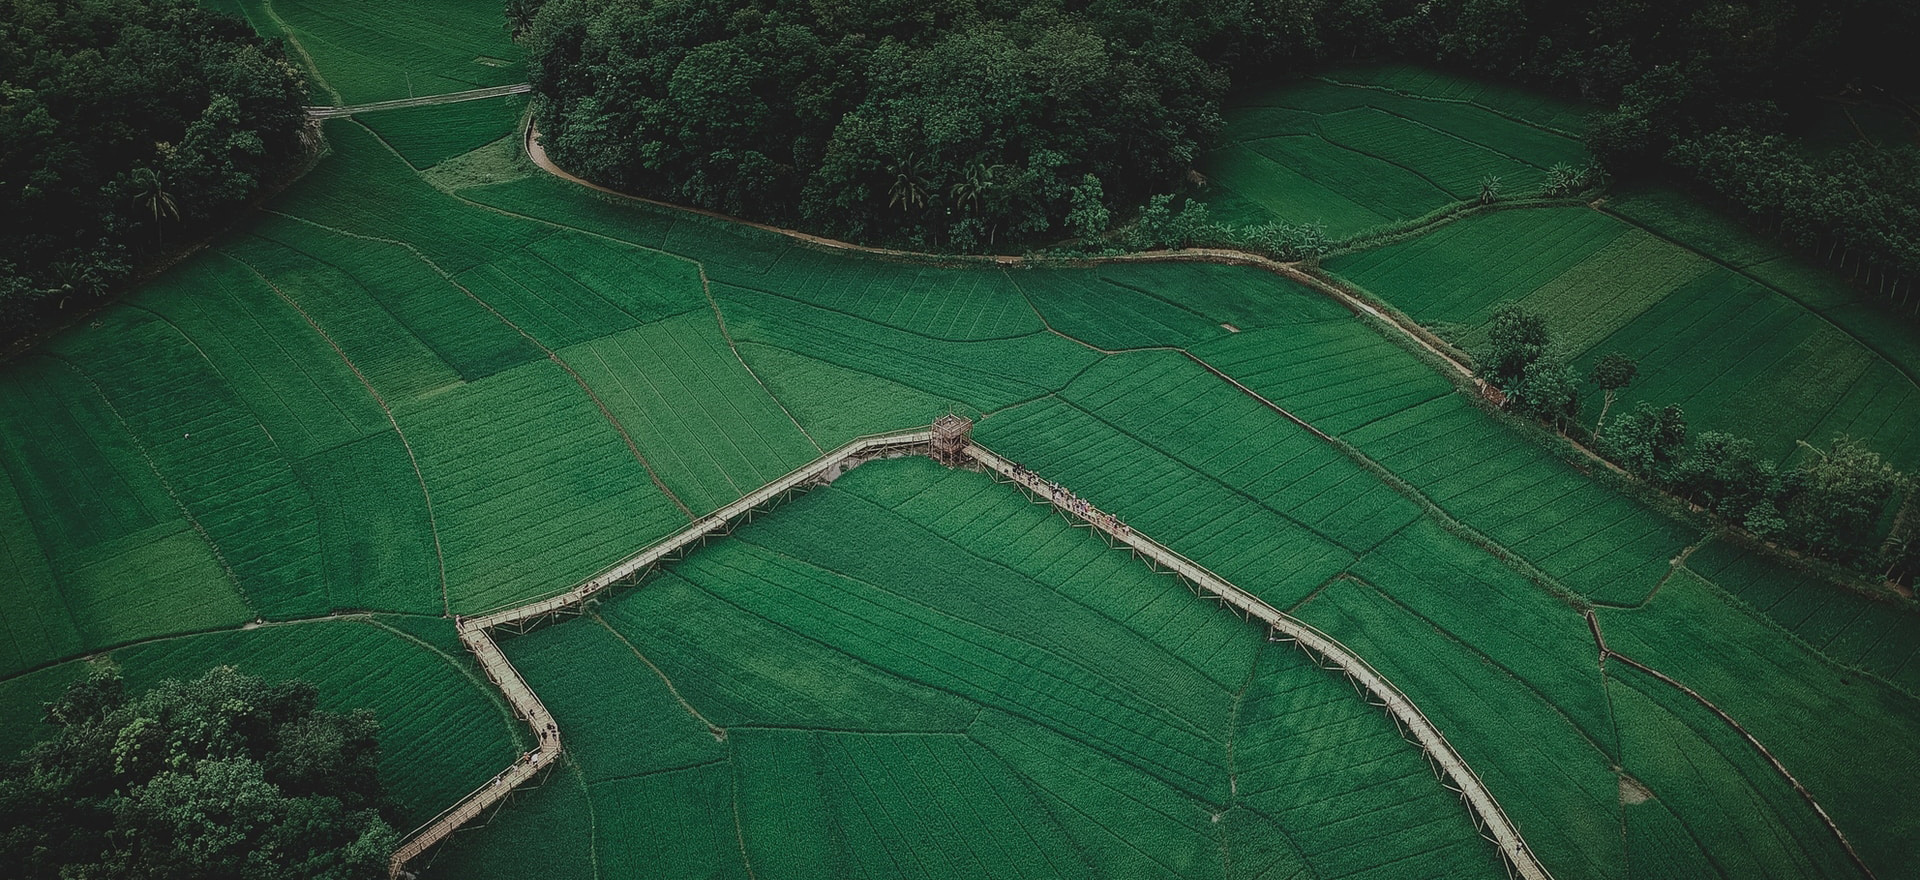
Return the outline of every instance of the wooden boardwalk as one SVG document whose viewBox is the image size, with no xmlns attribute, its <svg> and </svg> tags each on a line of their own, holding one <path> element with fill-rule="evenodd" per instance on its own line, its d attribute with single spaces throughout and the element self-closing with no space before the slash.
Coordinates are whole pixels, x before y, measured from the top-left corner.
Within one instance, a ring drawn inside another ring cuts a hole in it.
<svg viewBox="0 0 1920 880">
<path fill-rule="evenodd" d="M 1385 710 L 1411 742 L 1422 749 L 1449 788 L 1459 793 L 1484 836 L 1496 845 L 1511 872 L 1524 880 L 1551 880 L 1551 875 L 1537 859 L 1489 791 L 1431 721 L 1402 692 L 1355 653 L 1321 631 L 1269 605 L 1189 559 L 1134 530 L 1063 489 L 976 444 L 969 444 L 964 452 L 982 466 L 1081 521 L 1247 617 L 1260 619 L 1274 637 L 1295 643 L 1322 664 L 1340 670 L 1375 705 Z"/>
<path fill-rule="evenodd" d="M 405 866 L 459 828 L 489 812 L 517 788 L 557 761 L 561 750 L 560 730 L 549 712 L 504 655 L 490 633 L 495 629 L 521 631 L 557 615 L 580 612 L 583 602 L 616 585 L 636 582 L 653 568 L 730 529 L 736 520 L 795 490 L 830 480 L 846 469 L 871 458 L 928 450 L 932 432 L 922 430 L 861 437 L 733 502 L 565 592 L 479 616 L 456 618 L 460 637 L 519 718 L 531 728 L 538 746 L 409 836 L 391 857 L 390 877 L 403 877 Z M 1496 845 L 1510 871 L 1524 880 L 1552 880 L 1487 789 L 1436 727 L 1403 693 L 1352 651 L 1310 625 L 1281 612 L 1182 555 L 1137 532 L 1061 488 L 971 442 L 963 450 L 967 458 L 1051 504 L 1235 610 L 1266 625 L 1272 637 L 1296 643 L 1322 664 L 1343 673 L 1369 701 L 1387 711 L 1410 741 L 1422 749 L 1447 787 L 1459 793 L 1484 836 Z"/>
<path fill-rule="evenodd" d="M 658 564 L 679 555 L 714 536 L 726 533 L 736 520 L 792 491 L 832 479 L 847 468 L 874 457 L 924 450 L 931 432 L 921 430 L 860 437 L 736 500 L 670 536 L 565 592 L 485 615 L 455 618 L 459 636 L 515 713 L 533 731 L 537 747 L 408 836 L 390 858 L 390 878 L 404 877 L 406 865 L 461 827 L 487 813 L 518 787 L 558 760 L 562 742 L 557 723 L 494 641 L 490 631 L 498 628 L 519 631 L 559 614 L 578 613 L 586 600 L 618 584 L 636 582 Z"/>
<path fill-rule="evenodd" d="M 347 106 L 310 106 L 306 108 L 307 116 L 317 119 L 325 119 L 349 116 L 361 113 L 412 107 L 448 104 L 528 93 L 533 90 L 530 82 L 509 85 L 488 87 L 459 92 L 422 96 Z"/>
</svg>

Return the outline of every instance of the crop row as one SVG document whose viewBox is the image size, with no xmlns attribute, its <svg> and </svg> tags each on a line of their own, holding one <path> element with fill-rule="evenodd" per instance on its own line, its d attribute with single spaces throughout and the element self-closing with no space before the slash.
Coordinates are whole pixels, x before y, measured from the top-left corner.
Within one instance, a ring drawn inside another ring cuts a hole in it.
<svg viewBox="0 0 1920 880">
<path fill-rule="evenodd" d="M 121 310 L 104 316 L 99 332 L 62 338 L 59 349 L 103 393 L 117 418 L 181 505 L 189 512 L 230 569 L 245 595 L 256 596 L 260 612 L 278 614 L 326 605 L 312 497 L 270 435 L 181 331 L 149 313 Z"/>
<path fill-rule="evenodd" d="M 1117 263 L 1088 268 L 1033 270 L 1009 274 L 1053 330 L 1107 350 L 1162 346 L 1188 346 L 1243 330 L 1345 317 L 1345 312 L 1332 302 L 1276 274 L 1258 268 L 1204 263 Z"/>
<path fill-rule="evenodd" d="M 959 548 L 1012 569 L 1079 605 L 1070 614 L 1092 614 L 1119 623 L 1223 688 L 1238 689 L 1252 661 L 1251 627 L 1163 576 L 1155 574 L 1129 554 L 1118 553 L 1071 526 L 1047 506 L 1014 502 L 1024 497 L 1015 490 L 967 472 L 944 472 L 930 462 L 909 461 L 860 470 L 836 482 L 836 490 L 856 493 L 888 508 Z"/>
<path fill-rule="evenodd" d="M 820 737 L 826 786 L 840 833 L 845 835 L 853 876 L 879 878 L 933 876 L 1035 878 L 1084 876 L 1087 868 L 1060 827 L 1037 806 L 1028 790 L 1002 761 L 962 736 L 839 734 Z"/>
<path fill-rule="evenodd" d="M 1885 329 L 1846 313 L 1831 317 L 1693 252 L 1584 207 L 1503 212 L 1464 220 L 1413 240 L 1329 260 L 1328 268 L 1470 348 L 1484 338 L 1486 323 L 1499 305 L 1514 301 L 1545 317 L 1563 353 L 1582 371 L 1607 352 L 1620 351 L 1639 360 L 1639 379 L 1622 394 L 1616 406 L 1681 404 L 1695 430 L 1721 430 L 1753 438 L 1770 456 L 1792 456 L 1800 439 L 1824 445 L 1840 432 L 1859 437 L 1903 466 L 1920 453 L 1911 440 L 1920 424 L 1920 389 L 1910 376 L 1920 348 L 1886 339 Z M 1597 396 L 1589 399 L 1589 419 L 1598 410 Z"/>
<path fill-rule="evenodd" d="M 1335 82 L 1382 87 L 1438 101 L 1463 101 L 1484 107 L 1501 115 L 1516 118 L 1538 128 L 1574 135 L 1582 129 L 1591 108 L 1560 99 L 1540 91 L 1520 88 L 1504 83 L 1409 65 L 1377 65 L 1342 69 L 1328 78 Z"/>
<path fill-rule="evenodd" d="M 993 410 L 1048 393 L 1064 385 L 1097 356 L 1063 339 L 1042 333 L 1010 339 L 970 342 L 937 340 L 764 293 L 716 284 L 715 289 L 734 339 L 772 345 L 848 369 L 869 373 L 945 398 L 964 401 L 981 410 Z"/>
<path fill-rule="evenodd" d="M 427 169 L 447 160 L 469 152 L 497 139 L 512 136 L 515 125 L 526 108 L 526 96 L 510 95 L 502 97 L 440 105 L 413 107 L 361 115 L 357 118 L 417 169 Z"/>
<path fill-rule="evenodd" d="M 972 717 L 976 707 L 953 694 L 904 679 L 831 642 L 824 641 L 741 607 L 747 601 L 724 580 L 706 579 L 700 585 L 671 572 L 639 592 L 611 603 L 602 613 L 606 622 L 674 683 L 675 690 L 709 720 L 726 728 L 741 725 L 797 725 L 826 729 L 874 731 L 961 731 Z"/>
<path fill-rule="evenodd" d="M 1772 291 L 1720 268 L 1680 289 L 1593 350 L 1619 348 L 1639 355 L 1646 381 L 1629 388 L 1622 400 L 1681 404 L 1687 411 L 1696 430 L 1722 430 L 1754 438 L 1768 454 L 1783 460 L 1795 453 L 1797 439 L 1824 445 L 1839 433 L 1854 436 L 1906 467 L 1920 455 L 1911 438 L 1920 423 L 1920 388 L 1900 369 L 1824 319 Z M 1598 357 L 1591 352 L 1582 364 Z"/>
<path fill-rule="evenodd" d="M 1587 597 L 1608 602 L 1634 602 L 1646 594 L 1668 568 L 1667 561 L 1692 539 L 1686 528 L 1596 484 L 1548 452 L 1512 438 L 1505 427 L 1489 420 L 1461 398 L 1450 396 L 1422 404 L 1352 431 L 1346 437 L 1363 453 L 1393 471 L 1458 520 L 1488 536 Z"/>
<path fill-rule="evenodd" d="M 1031 334 L 1042 327 L 1005 274 L 996 269 L 966 269 L 885 262 L 814 250 L 796 250 L 783 257 L 776 267 L 751 285 L 825 309 L 853 315 L 878 324 L 937 339 L 954 340 L 1000 339 Z"/>
<path fill-rule="evenodd" d="M 315 1 L 311 0 L 221 0 L 220 6 L 248 18 L 255 28 L 270 37 L 292 36 L 317 67 L 320 79 L 338 91 L 346 103 L 364 103 L 513 83 L 525 78 L 520 49 L 505 37 L 498 8 L 471 0 L 434 0 L 400 7 L 374 0 Z M 316 101 L 324 103 L 327 95 L 316 94 Z"/>
<path fill-rule="evenodd" d="M 1635 864 L 1694 865 L 1697 877 L 1770 878 L 1857 877 L 1858 872 L 1810 808 L 1759 755 L 1720 720 L 1668 686 L 1632 669 L 1611 671 L 1608 689 L 1619 722 L 1621 763 L 1654 799 L 1640 803 L 1622 803 L 1622 812 L 1669 810 L 1688 831 L 1687 836 L 1664 835 L 1642 840 L 1629 836 L 1629 856 Z"/>
<path fill-rule="evenodd" d="M 1370 328 L 1346 319 L 1251 331 L 1219 339 L 1194 349 L 1195 354 L 1300 418 L 1329 433 L 1339 435 L 1380 418 L 1451 393 L 1454 388 L 1428 366 L 1393 345 Z"/>
<path fill-rule="evenodd" d="M 710 312 L 698 311 L 562 350 L 561 354 L 625 428 L 667 485 L 691 508 L 702 513 L 719 508 L 813 459 L 821 453 L 725 345 Z"/>
<path fill-rule="evenodd" d="M 1485 179 L 1500 177 L 1505 195 L 1529 193 L 1545 181 L 1545 169 L 1557 165 L 1583 166 L 1588 155 L 1568 128 L 1552 128 L 1568 119 L 1535 100 L 1521 108 L 1512 93 L 1492 94 L 1477 84 L 1449 77 L 1394 82 L 1386 88 L 1367 88 L 1368 71 L 1359 71 L 1353 83 L 1324 79 L 1291 82 L 1246 96 L 1226 111 L 1228 144 L 1205 157 L 1203 166 L 1213 190 L 1206 196 L 1219 218 L 1246 225 L 1272 221 L 1325 224 L 1336 238 L 1389 222 L 1416 218 L 1450 202 L 1478 199 Z"/>
<path fill-rule="evenodd" d="M 1444 322 L 1474 329 L 1489 319 L 1499 304 L 1522 298 L 1569 271 L 1627 234 L 1628 229 L 1602 214 L 1579 207 L 1504 211 L 1460 220 L 1413 239 L 1327 260 L 1325 268 L 1379 297 L 1418 320 L 1429 323 Z"/>
<path fill-rule="evenodd" d="M 1897 788 L 1883 783 L 1892 769 L 1911 765 L 1904 744 L 1920 737 L 1920 720 L 1911 709 L 1913 696 L 1838 665 L 1785 634 L 1764 617 L 1682 568 L 1673 573 L 1646 607 L 1630 611 L 1602 609 L 1598 615 L 1609 646 L 1680 681 L 1726 712 L 1762 743 L 1809 790 L 1842 829 L 1846 829 L 1864 860 L 1877 871 L 1913 863 L 1920 846 L 1912 837 L 1855 833 L 1883 822 L 1902 808 Z"/>
<path fill-rule="evenodd" d="M 856 437 L 927 424 L 957 402 L 890 379 L 834 364 L 764 343 L 740 342 L 736 348 L 772 393 L 822 448 L 833 449 Z"/>
<path fill-rule="evenodd" d="M 1232 766 L 1240 802 L 1272 818 L 1317 877 L 1394 877 L 1422 871 L 1419 866 L 1443 864 L 1464 875 L 1496 877 L 1503 873 L 1495 852 L 1480 841 L 1461 801 L 1436 783 L 1435 776 L 1416 748 L 1410 747 L 1386 715 L 1356 696 L 1335 674 L 1322 670 L 1289 645 L 1268 645 L 1242 697 L 1236 719 Z"/>
<path fill-rule="evenodd" d="M 1405 611 L 1373 587 L 1345 579 L 1330 585 L 1297 613 L 1362 656 L 1410 698 L 1439 727 L 1509 815 L 1536 855 L 1548 865 L 1581 865 L 1594 876 L 1625 878 L 1618 822 L 1618 788 L 1609 757 L 1549 699 L 1454 636 Z"/>
<path fill-rule="evenodd" d="M 1349 550 L 1362 553 L 1420 514 L 1415 506 L 1332 445 L 1190 361 L 1164 352 L 1109 359 L 1091 369 L 1066 390 L 1065 397 L 1103 422 L 1220 483 L 1259 500 L 1261 504 Z"/>
<path fill-rule="evenodd" d="M 431 495 L 454 608 L 474 612 L 569 586 L 683 526 L 687 519 L 657 487 L 618 433 L 562 370 L 542 361 L 450 390 L 397 412 Z"/>
<path fill-rule="evenodd" d="M 1207 154 L 1202 167 L 1208 180 L 1207 200 L 1211 216 L 1225 223 L 1254 226 L 1264 223 L 1319 224 L 1337 237 L 1379 226 L 1393 219 L 1363 205 L 1340 190 L 1338 181 L 1322 181 L 1305 176 L 1245 143 L 1229 143 Z M 1371 180 L 1397 180 L 1416 197 L 1424 183 L 1416 175 L 1382 160 L 1356 154 L 1349 161 L 1351 178 Z M 1294 146 L 1291 152 L 1330 152 L 1340 149 L 1329 143 L 1319 147 L 1310 141 Z"/>
<path fill-rule="evenodd" d="M 1122 627 L 1074 610 L 1073 605 L 1010 571 L 946 551 L 919 530 L 886 529 L 881 517 L 860 523 L 871 547 L 913 548 L 898 542 L 918 538 L 924 552 L 868 561 L 856 546 L 818 561 L 856 570 L 859 580 L 765 551 L 699 555 L 680 568 L 696 582 L 724 576 L 739 605 L 830 643 L 895 674 L 1038 720 L 1193 791 L 1210 791 L 1218 782 L 1206 768 L 1215 758 L 1215 740 L 1227 716 L 1225 691 L 1164 655 L 1147 664 L 1141 659 L 1159 653 Z M 809 541 L 830 540 L 809 529 Z M 763 529 L 754 540 L 771 540 Z"/>
<path fill-rule="evenodd" d="M 1687 567 L 1763 614 L 1837 663 L 1866 669 L 1912 692 L 1920 691 L 1920 619 L 1898 607 L 1831 586 L 1816 577 L 1773 564 L 1723 540 L 1715 540 L 1689 556 Z"/>
<path fill-rule="evenodd" d="M 975 431 L 989 447 L 1064 485 L 1101 509 L 1118 515 L 1135 530 L 1150 535 L 1278 607 L 1291 605 L 1349 564 L 1354 554 L 1248 495 L 1239 493 L 1069 404 L 1044 401 L 982 423 Z"/>
</svg>

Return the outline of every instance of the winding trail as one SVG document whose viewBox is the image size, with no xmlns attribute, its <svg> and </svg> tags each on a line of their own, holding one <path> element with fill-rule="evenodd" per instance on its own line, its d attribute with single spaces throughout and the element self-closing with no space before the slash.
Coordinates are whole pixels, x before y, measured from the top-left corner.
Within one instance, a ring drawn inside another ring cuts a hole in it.
<svg viewBox="0 0 1920 880">
<path fill-rule="evenodd" d="M 1295 262 L 1281 261 L 1250 252 L 1220 248 L 1193 248 L 1147 251 L 1076 260 L 1032 259 L 1018 255 L 944 255 L 864 245 L 740 218 L 713 211 L 633 195 L 580 178 L 555 164 L 544 149 L 539 132 L 528 120 L 523 132 L 523 148 L 531 161 L 548 174 L 586 188 L 626 200 L 746 226 L 828 249 L 923 263 L 989 265 L 1007 267 L 1094 265 L 1133 262 L 1197 262 L 1254 267 L 1267 270 L 1332 298 L 1354 313 L 1370 317 L 1392 328 L 1446 364 L 1463 379 L 1483 389 L 1485 385 L 1467 364 L 1421 329 L 1368 303 L 1364 298 Z"/>
</svg>

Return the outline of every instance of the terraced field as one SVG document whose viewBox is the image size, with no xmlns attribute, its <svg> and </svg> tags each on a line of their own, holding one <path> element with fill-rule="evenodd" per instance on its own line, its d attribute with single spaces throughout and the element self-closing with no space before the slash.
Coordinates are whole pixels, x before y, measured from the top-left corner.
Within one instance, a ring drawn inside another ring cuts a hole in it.
<svg viewBox="0 0 1920 880">
<path fill-rule="evenodd" d="M 522 50 L 506 37 L 500 5 L 490 0 L 410 0 L 404 3 L 356 0 L 202 0 L 207 5 L 245 19 L 261 34 L 271 37 L 287 36 L 314 74 L 316 103 L 347 105 L 446 93 L 526 81 Z"/>
<path fill-rule="evenodd" d="M 1228 106 L 1225 143 L 1202 159 L 1200 169 L 1209 182 L 1203 194 L 1216 219 L 1245 226 L 1273 222 L 1322 224 L 1334 239 L 1415 219 L 1450 204 L 1479 198 L 1484 178 L 1498 177 L 1507 196 L 1533 194 L 1544 185 L 1547 169 L 1563 164 L 1577 168 L 1590 161 L 1578 138 L 1586 108 L 1497 85 L 1444 76 L 1403 66 L 1345 69 L 1311 79 L 1243 90 Z"/>
<path fill-rule="evenodd" d="M 563 589 L 852 436 L 922 424 L 949 407 L 981 416 L 975 436 L 1242 586 L 1335 635 L 1395 681 L 1448 734 L 1557 877 L 1859 876 L 1815 811 L 1715 715 L 1657 678 L 1601 657 L 1581 608 L 1591 604 L 1610 647 L 1695 688 L 1769 744 L 1883 878 L 1920 864 L 1920 810 L 1898 796 L 1915 769 L 1914 614 L 1820 584 L 1613 492 L 1478 409 L 1416 357 L 1321 294 L 1250 267 L 1122 263 L 1076 268 L 939 267 L 813 247 L 744 226 L 597 196 L 525 165 L 507 102 L 401 110 L 326 125 L 333 154 L 242 230 L 0 371 L 0 543 L 15 599 L 0 616 L 0 746 L 10 753 L 38 736 L 29 708 L 103 652 L 140 684 L 222 663 L 318 681 L 331 707 L 372 706 L 387 725 L 385 774 L 409 822 L 428 817 L 512 759 L 518 734 L 444 620 Z M 567 760 L 481 828 L 460 833 L 420 868 L 425 877 L 753 876 L 1492 877 L 1503 872 L 1460 806 L 1383 716 L 1291 649 L 982 477 L 912 460 L 866 464 L 573 619 L 506 642 L 506 650 L 567 731 Z M 1548 305 L 1571 335 L 1604 352 L 1728 277 L 1784 286 L 1746 294 L 1859 341 L 1863 378 L 1907 355 L 1843 299 L 1792 301 L 1768 253 L 1655 198 L 1625 198 L 1616 217 L 1583 207 L 1489 213 L 1331 267 L 1406 313 L 1471 330 L 1502 291 Z M 1573 110 L 1405 68 L 1344 73 L 1236 117 L 1236 133 L 1295 112 L 1324 115 L 1313 137 L 1396 147 L 1350 168 L 1334 152 L 1286 159 L 1351 204 L 1353 227 L 1426 213 L 1490 172 L 1522 177 L 1565 151 Z M 327 79 L 354 101 L 394 97 L 390 72 L 422 69 L 461 89 L 488 80 L 463 66 L 499 37 L 497 12 L 448 6 L 445 38 L 380 25 L 386 9 L 275 4 Z M 1688 411 L 1759 436 L 1738 410 L 1700 404 L 1740 373 L 1644 354 L 1645 395 L 1695 388 Z M 1506 239 L 1533 233 L 1509 281 L 1444 284 Z M 1779 396 L 1775 445 L 1841 425 L 1840 405 L 1815 417 L 1801 396 Z M 1783 361 L 1758 372 L 1851 400 L 1832 371 Z M 1888 380 L 1854 410 L 1890 414 L 1875 437 L 1896 439 L 1904 392 Z M 1580 294 L 1628 269 L 1646 277 L 1615 300 Z M 1856 351 L 1806 329 L 1808 357 Z M 1247 197 L 1247 217 L 1309 218 Z"/>
<path fill-rule="evenodd" d="M 1791 258 L 1771 256 L 1751 239 L 1698 236 L 1727 258 L 1687 248 L 1667 237 L 1713 221 L 1701 212 L 1683 213 L 1657 194 L 1623 198 L 1621 215 L 1580 207 L 1514 210 L 1471 217 L 1411 240 L 1328 260 L 1327 270 L 1382 299 L 1466 349 L 1480 343 L 1494 309 L 1514 301 L 1545 315 L 1575 367 L 1583 371 L 1607 352 L 1622 351 L 1639 360 L 1642 378 L 1622 393 L 1618 405 L 1680 403 L 1696 430 L 1722 430 L 1750 437 L 1777 459 L 1791 456 L 1800 440 L 1826 445 L 1838 433 L 1860 438 L 1905 469 L 1920 462 L 1920 384 L 1915 383 L 1920 356 L 1909 331 L 1841 284 L 1793 270 Z"/>
<path fill-rule="evenodd" d="M 1368 877 L 1451 871 L 1462 876 L 1500 876 L 1492 851 L 1477 842 L 1465 813 L 1384 717 L 1299 654 L 1098 543 L 1003 486 L 920 459 L 870 464 L 697 554 L 648 587 L 616 599 L 593 617 L 509 642 L 509 651 L 565 727 L 576 730 L 571 761 L 595 815 L 629 815 L 633 798 L 670 796 L 680 807 L 656 815 L 675 829 L 665 851 L 641 817 L 595 835 L 590 856 L 603 865 L 646 864 L 663 875 L 712 874 L 882 876 L 1186 877 L 1251 872 L 1282 876 Z M 486 873 L 492 855 L 523 838 L 476 834 L 442 856 L 457 874 Z"/>
</svg>

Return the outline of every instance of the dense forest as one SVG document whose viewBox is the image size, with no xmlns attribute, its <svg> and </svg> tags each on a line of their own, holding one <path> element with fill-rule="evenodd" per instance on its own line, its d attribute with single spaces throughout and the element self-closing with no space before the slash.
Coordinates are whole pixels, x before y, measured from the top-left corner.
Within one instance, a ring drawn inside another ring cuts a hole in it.
<svg viewBox="0 0 1920 880">
<path fill-rule="evenodd" d="M 140 695 L 131 695 L 112 667 L 96 667 L 45 708 L 45 719 L 58 733 L 0 768 L 0 876 L 29 880 L 64 878 L 192 878 L 293 877 L 347 880 L 383 878 L 398 837 L 382 814 L 391 810 L 378 778 L 378 722 L 367 712 L 343 714 L 319 709 L 316 689 L 302 682 L 272 683 L 219 666 L 192 681 L 166 681 Z"/>
<path fill-rule="evenodd" d="M 307 80 L 287 59 L 279 43 L 261 40 L 244 21 L 205 9 L 194 0 L 0 0 L 0 341 L 8 341 L 109 291 L 144 262 L 243 203 L 299 150 Z"/>
<path fill-rule="evenodd" d="M 1135 215 L 1150 194 L 1178 191 L 1192 160 L 1220 133 L 1219 102 L 1232 82 L 1268 79 L 1355 60 L 1399 58 L 1468 69 L 1577 96 L 1605 109 L 1592 120 L 1589 145 L 1615 176 L 1673 174 L 1698 183 L 1802 246 L 1845 250 L 1883 272 L 1920 279 L 1920 149 L 1913 144 L 1861 145 L 1823 154 L 1790 135 L 1828 97 L 1898 102 L 1912 78 L 1900 60 L 1920 33 L 1920 6 L 1901 0 L 1611 0 L 1582 4 L 1529 0 L 1044 0 L 1014 3 L 1003 0 L 676 0 L 511 0 L 508 24 L 529 46 L 546 142 L 562 163 L 603 183 L 713 209 L 863 239 L 961 251 L 1092 231 Z"/>
</svg>

